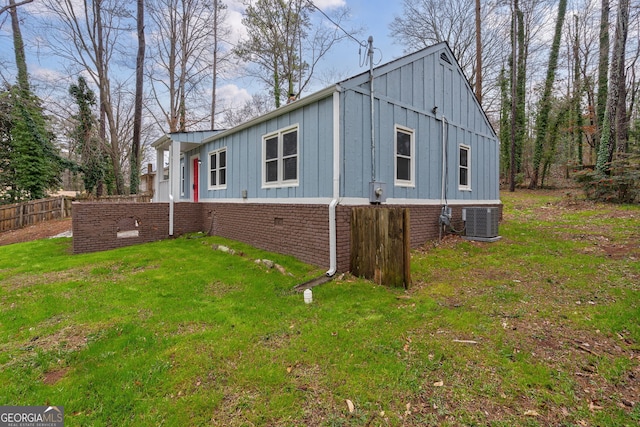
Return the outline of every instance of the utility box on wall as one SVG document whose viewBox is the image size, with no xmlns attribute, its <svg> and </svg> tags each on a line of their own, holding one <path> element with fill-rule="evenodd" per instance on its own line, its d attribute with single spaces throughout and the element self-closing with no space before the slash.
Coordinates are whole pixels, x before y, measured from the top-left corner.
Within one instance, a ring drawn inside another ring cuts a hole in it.
<svg viewBox="0 0 640 427">
<path fill-rule="evenodd" d="M 484 241 L 491 242 L 499 240 L 501 238 L 498 234 L 499 209 L 495 207 L 470 207 L 462 209 L 462 218 L 465 224 L 465 239 L 470 240 Z"/>
<path fill-rule="evenodd" d="M 371 204 L 376 204 L 385 203 L 387 198 L 386 191 L 386 183 L 378 182 L 369 182 L 369 200 Z"/>
</svg>

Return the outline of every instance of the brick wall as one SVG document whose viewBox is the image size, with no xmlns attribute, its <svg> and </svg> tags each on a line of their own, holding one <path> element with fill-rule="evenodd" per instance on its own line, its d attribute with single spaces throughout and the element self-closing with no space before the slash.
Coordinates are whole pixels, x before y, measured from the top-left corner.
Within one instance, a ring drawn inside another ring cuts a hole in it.
<svg viewBox="0 0 640 427">
<path fill-rule="evenodd" d="M 202 221 L 206 233 L 241 241 L 264 250 L 292 255 L 304 262 L 322 266 L 329 266 L 329 209 L 327 205 L 309 205 L 202 203 Z"/>
<path fill-rule="evenodd" d="M 180 202 L 174 204 L 174 236 L 192 232 L 202 232 L 244 242 L 264 250 L 292 255 L 304 262 L 328 268 L 330 263 L 329 242 L 329 205 L 205 203 Z M 73 203 L 73 252 L 80 253 L 104 250 L 169 238 L 169 203 L 125 203 L 119 204 Z M 438 220 L 441 210 L 440 206 L 410 205 L 411 241 L 411 247 L 416 248 L 429 241 L 437 240 L 439 235 Z M 337 253 L 337 270 L 341 272 L 350 270 L 351 230 L 351 206 L 338 205 L 336 209 Z M 462 228 L 461 214 L 462 206 L 452 208 L 452 224 L 457 228 Z"/>
<path fill-rule="evenodd" d="M 160 203 L 98 203 L 74 202 L 72 208 L 73 253 L 83 253 L 107 250 L 134 244 L 150 242 L 167 238 L 169 229 L 168 222 L 169 213 L 168 204 Z"/>
</svg>

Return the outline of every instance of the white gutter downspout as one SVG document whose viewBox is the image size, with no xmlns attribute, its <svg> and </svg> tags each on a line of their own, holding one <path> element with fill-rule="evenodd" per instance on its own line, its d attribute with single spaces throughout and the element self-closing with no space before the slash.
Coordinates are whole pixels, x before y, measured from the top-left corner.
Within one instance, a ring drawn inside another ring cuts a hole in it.
<svg viewBox="0 0 640 427">
<path fill-rule="evenodd" d="M 340 89 L 338 86 L 337 89 L 333 94 L 333 197 L 329 205 L 329 227 L 330 265 L 329 269 L 325 274 L 331 278 L 337 271 L 337 241 L 336 218 L 336 208 L 339 202 L 340 172 Z"/>
<path fill-rule="evenodd" d="M 447 166 L 446 164 L 448 160 L 447 157 L 447 149 L 446 145 L 447 143 L 446 126 L 447 122 L 446 117 L 442 115 L 442 160 L 441 183 L 441 198 L 440 202 L 441 206 L 441 212 L 439 226 L 439 235 L 438 242 L 441 242 L 443 229 L 442 221 L 445 214 L 446 208 L 445 204 L 446 188 L 446 171 Z"/>
<path fill-rule="evenodd" d="M 172 194 L 170 194 L 169 197 L 169 236 L 173 236 L 174 232 L 174 199 Z"/>
</svg>

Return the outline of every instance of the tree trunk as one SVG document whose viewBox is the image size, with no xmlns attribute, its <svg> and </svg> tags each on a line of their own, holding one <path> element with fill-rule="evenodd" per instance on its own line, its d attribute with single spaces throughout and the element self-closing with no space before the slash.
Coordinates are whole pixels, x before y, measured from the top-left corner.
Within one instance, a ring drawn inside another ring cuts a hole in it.
<svg viewBox="0 0 640 427">
<path fill-rule="evenodd" d="M 582 138 L 582 133 L 583 121 L 581 103 L 583 91 L 582 87 L 580 61 L 579 52 L 580 44 L 578 22 L 578 16 L 574 14 L 575 26 L 575 36 L 573 49 L 574 61 L 574 72 L 573 99 L 574 105 L 575 125 L 573 135 L 577 153 L 577 161 L 578 165 L 583 166 Z"/>
<path fill-rule="evenodd" d="M 14 0 L 9 0 L 9 10 L 12 26 L 14 50 L 18 75 L 17 77 L 18 85 L 23 92 L 29 92 L 30 89 L 29 84 L 26 60 L 24 47 L 24 43 L 21 32 L 17 11 L 17 6 Z"/>
<path fill-rule="evenodd" d="M 608 163 L 613 159 L 613 154 L 618 142 L 619 135 L 618 130 L 621 129 L 626 136 L 626 108 L 620 113 L 618 112 L 619 102 L 626 103 L 625 61 L 625 52 L 628 29 L 629 9 L 629 0 L 620 0 L 615 36 L 614 45 L 605 115 L 601 132 L 602 137 L 598 151 L 598 155 L 596 169 L 603 173 L 608 173 L 609 169 Z M 625 114 L 622 119 L 620 114 Z"/>
<path fill-rule="evenodd" d="M 476 70 L 475 89 L 475 93 L 479 103 L 482 104 L 482 49 L 481 26 L 481 0 L 475 0 L 475 14 L 476 40 Z"/>
<path fill-rule="evenodd" d="M 602 128 L 607 100 L 609 62 L 609 50 L 610 46 L 609 39 L 609 0 L 602 0 L 601 5 L 601 19 L 600 24 L 599 47 L 598 85 L 596 112 L 597 138 L 597 144 L 599 145 L 602 134 Z"/>
<path fill-rule="evenodd" d="M 136 63 L 136 83 L 135 96 L 134 117 L 132 143 L 130 162 L 130 194 L 137 194 L 138 192 L 140 174 L 139 171 L 140 161 L 139 157 L 140 153 L 140 148 L 142 121 L 143 88 L 144 70 L 145 44 L 144 19 L 144 0 L 137 0 L 137 23 L 138 49 Z"/>
<path fill-rule="evenodd" d="M 212 74 L 212 86 L 211 109 L 211 113 L 210 124 L 211 130 L 215 130 L 216 99 L 217 80 L 218 68 L 218 58 L 219 42 L 218 37 L 219 21 L 219 0 L 213 0 L 213 51 Z"/>
<path fill-rule="evenodd" d="M 613 161 L 613 153 L 615 149 L 621 150 L 625 148 L 627 144 L 629 129 L 629 123 L 627 115 L 627 95 L 625 61 L 626 63 L 626 44 L 628 32 L 629 10 L 629 0 L 620 0 L 619 5 L 618 23 L 616 29 L 616 38 L 614 46 L 614 53 L 618 66 L 616 78 L 616 83 L 618 100 L 616 112 L 615 127 L 616 137 L 615 141 L 616 145 L 609 146 L 609 162 Z"/>
<path fill-rule="evenodd" d="M 516 106 L 517 102 L 517 80 L 518 48 L 517 44 L 518 36 L 518 15 L 519 11 L 518 0 L 513 0 L 512 33 L 512 54 L 511 77 L 511 149 L 510 153 L 509 192 L 515 192 L 516 144 L 516 138 L 517 134 L 516 129 L 516 118 L 517 110 Z"/>
<path fill-rule="evenodd" d="M 559 0 L 558 15 L 555 28 L 554 37 L 551 49 L 544 90 L 540 103 L 540 108 L 536 120 L 536 136 L 534 149 L 533 170 L 533 174 L 529 186 L 530 190 L 538 187 L 538 179 L 543 155 L 544 145 L 547 134 L 549 115 L 551 107 L 551 94 L 553 87 L 557 65 L 563 26 L 567 3 L 567 0 Z"/>
<path fill-rule="evenodd" d="M 515 121 L 516 125 L 515 166 L 515 173 L 520 174 L 523 170 L 522 161 L 523 163 L 523 155 L 525 140 L 527 134 L 526 103 L 526 90 L 527 72 L 526 68 L 528 47 L 526 41 L 525 33 L 524 14 L 522 10 L 517 9 L 517 51 L 516 88 L 516 103 L 515 110 L 516 114 Z"/>
</svg>

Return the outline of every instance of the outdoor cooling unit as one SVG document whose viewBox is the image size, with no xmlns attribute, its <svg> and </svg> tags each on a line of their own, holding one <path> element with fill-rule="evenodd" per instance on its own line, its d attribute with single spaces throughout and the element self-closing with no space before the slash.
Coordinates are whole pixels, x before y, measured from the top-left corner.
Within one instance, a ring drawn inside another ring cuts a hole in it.
<svg viewBox="0 0 640 427">
<path fill-rule="evenodd" d="M 468 207 L 462 209 L 462 218 L 465 223 L 465 239 L 492 242 L 500 239 L 498 232 L 499 209 L 495 207 Z"/>
</svg>

